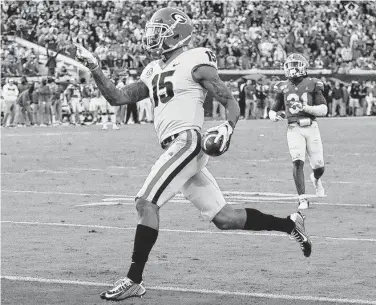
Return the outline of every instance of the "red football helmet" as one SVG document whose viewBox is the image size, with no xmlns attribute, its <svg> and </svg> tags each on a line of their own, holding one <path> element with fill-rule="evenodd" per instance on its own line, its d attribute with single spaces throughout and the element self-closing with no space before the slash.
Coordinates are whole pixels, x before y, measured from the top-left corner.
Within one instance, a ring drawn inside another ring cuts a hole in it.
<svg viewBox="0 0 376 305">
<path fill-rule="evenodd" d="M 143 38 L 143 47 L 148 51 L 160 55 L 169 52 L 186 45 L 190 42 L 192 36 L 193 28 L 192 22 L 188 16 L 183 12 L 174 8 L 169 7 L 167 8 L 163 8 L 154 13 L 149 22 L 147 22 L 145 29 L 145 34 Z"/>
<path fill-rule="evenodd" d="M 308 61 L 306 59 L 303 55 L 296 53 L 292 53 L 292 54 L 288 56 L 284 64 L 284 66 L 285 76 L 289 79 L 295 79 L 299 77 L 306 76 L 307 74 Z"/>
</svg>

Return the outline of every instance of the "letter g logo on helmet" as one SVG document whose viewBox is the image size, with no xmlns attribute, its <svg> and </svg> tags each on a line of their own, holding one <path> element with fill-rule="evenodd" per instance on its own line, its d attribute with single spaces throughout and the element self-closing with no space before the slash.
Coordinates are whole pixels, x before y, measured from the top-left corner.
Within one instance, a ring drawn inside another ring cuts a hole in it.
<svg viewBox="0 0 376 305">
<path fill-rule="evenodd" d="M 187 18 L 181 14 L 177 12 L 176 12 L 172 14 L 171 15 L 172 19 L 179 22 L 179 23 L 184 24 L 187 22 Z"/>
</svg>

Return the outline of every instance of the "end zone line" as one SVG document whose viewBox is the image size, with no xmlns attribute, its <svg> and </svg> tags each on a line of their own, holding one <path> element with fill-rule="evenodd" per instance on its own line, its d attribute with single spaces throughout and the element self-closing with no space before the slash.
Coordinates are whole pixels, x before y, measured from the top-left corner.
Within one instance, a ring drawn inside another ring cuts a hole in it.
<svg viewBox="0 0 376 305">
<path fill-rule="evenodd" d="M 287 237 L 287 234 L 281 233 L 266 233 L 250 231 L 239 231 L 235 230 L 229 231 L 223 231 L 219 230 L 215 231 L 205 230 L 192 230 L 170 229 L 159 229 L 160 232 L 178 233 L 197 234 L 205 234 L 212 235 L 210 234 L 229 235 L 238 235 L 257 236 L 280 237 Z M 1 221 L 2 225 L 4 223 L 15 225 L 28 225 L 51 226 L 71 227 L 84 228 L 111 229 L 116 230 L 135 231 L 136 227 L 117 227 L 113 226 L 93 225 L 80 224 L 64 223 L 48 223 L 38 222 L 16 221 Z M 355 241 L 376 242 L 376 237 L 375 239 L 371 238 L 341 237 L 331 237 L 311 236 L 312 239 L 317 239 L 343 241 Z"/>
<path fill-rule="evenodd" d="M 181 287 L 157 286 L 151 286 L 145 288 L 160 291 L 181 292 L 205 294 L 235 296 L 250 297 L 270 299 L 309 301 L 329 302 L 333 303 L 356 304 L 376 305 L 376 301 L 370 300 L 339 298 L 334 298 L 314 296 L 305 296 L 282 294 L 277 294 L 234 291 L 218 290 L 200 289 L 196 289 Z M 94 282 L 75 280 L 64 280 L 17 276 L 13 276 L 1 275 L 1 278 L 14 281 L 30 282 L 34 282 L 50 284 L 61 284 L 76 285 L 87 286 L 110 287 L 113 285 L 111 284 L 98 282 Z"/>
</svg>

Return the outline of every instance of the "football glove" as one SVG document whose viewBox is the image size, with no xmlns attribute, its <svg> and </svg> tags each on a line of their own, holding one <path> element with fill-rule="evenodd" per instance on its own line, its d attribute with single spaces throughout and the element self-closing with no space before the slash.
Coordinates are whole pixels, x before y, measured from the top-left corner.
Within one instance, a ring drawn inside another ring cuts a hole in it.
<svg viewBox="0 0 376 305">
<path fill-rule="evenodd" d="M 208 129 L 207 132 L 212 132 L 214 131 L 219 132 L 214 140 L 214 143 L 218 143 L 222 138 L 222 144 L 220 148 L 220 152 L 224 152 L 228 150 L 230 143 L 231 137 L 233 133 L 234 129 L 229 121 L 227 121 L 222 124 Z"/>
<path fill-rule="evenodd" d="M 75 56 L 78 61 L 91 70 L 93 70 L 99 66 L 99 62 L 97 58 L 89 51 L 83 47 L 83 46 L 76 43 L 73 44 L 76 46 L 76 54 Z"/>
<path fill-rule="evenodd" d="M 278 113 L 272 110 L 269 111 L 269 116 L 270 120 L 274 121 L 275 122 L 279 121 L 284 120 L 284 118 L 280 112 L 278 112 Z"/>
</svg>

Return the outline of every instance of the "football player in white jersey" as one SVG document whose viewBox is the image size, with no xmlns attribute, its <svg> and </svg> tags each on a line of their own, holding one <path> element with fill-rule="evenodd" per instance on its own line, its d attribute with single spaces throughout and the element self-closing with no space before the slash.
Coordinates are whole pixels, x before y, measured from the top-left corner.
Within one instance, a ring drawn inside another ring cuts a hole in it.
<svg viewBox="0 0 376 305">
<path fill-rule="evenodd" d="M 116 301 L 145 294 L 146 290 L 142 282 L 143 271 L 150 252 L 157 239 L 159 227 L 159 209 L 180 191 L 199 210 L 204 218 L 214 223 L 219 229 L 226 230 L 232 229 L 245 230 L 274 230 L 291 234 L 299 244 L 306 258 L 311 254 L 311 242 L 305 232 L 303 218 L 300 213 L 294 213 L 285 218 L 275 217 L 250 208 L 234 208 L 226 203 L 217 183 L 206 167 L 209 158 L 201 149 L 201 131 L 204 120 L 203 102 L 208 91 L 227 109 L 227 121 L 212 129 L 218 132 L 217 141 L 223 140 L 221 150 L 226 152 L 240 113 L 238 105 L 231 93 L 219 77 L 217 67 L 215 54 L 207 48 L 187 49 L 193 30 L 192 22 L 184 12 L 174 8 L 164 8 L 157 11 L 146 25 L 144 41 L 144 48 L 160 58 L 151 62 L 144 70 L 139 80 L 118 90 L 112 82 L 104 76 L 95 57 L 81 46 L 77 45 L 77 58 L 89 68 L 99 89 L 112 106 L 138 102 L 149 97 L 154 105 L 154 123 L 159 142 L 165 151 L 155 163 L 143 186 L 136 197 L 136 207 L 140 221 L 136 229 L 132 260 L 127 276 L 117 281 L 112 288 L 102 293 L 100 298 Z"/>
</svg>

